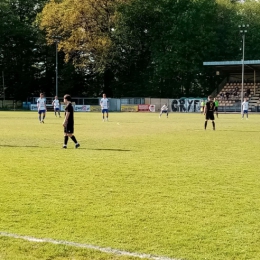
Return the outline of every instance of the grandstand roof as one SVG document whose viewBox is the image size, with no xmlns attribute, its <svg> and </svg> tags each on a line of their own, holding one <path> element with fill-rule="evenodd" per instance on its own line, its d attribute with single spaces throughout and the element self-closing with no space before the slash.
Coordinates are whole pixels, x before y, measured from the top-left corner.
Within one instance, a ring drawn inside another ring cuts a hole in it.
<svg viewBox="0 0 260 260">
<path fill-rule="evenodd" d="M 240 61 L 219 61 L 207 62 L 203 62 L 203 65 L 206 66 L 212 66 L 216 68 L 216 70 L 230 72 L 236 72 L 241 71 L 242 61 L 242 60 Z M 260 60 L 246 60 L 245 59 L 244 64 L 245 73 L 252 73 L 254 69 L 260 71 Z"/>
</svg>

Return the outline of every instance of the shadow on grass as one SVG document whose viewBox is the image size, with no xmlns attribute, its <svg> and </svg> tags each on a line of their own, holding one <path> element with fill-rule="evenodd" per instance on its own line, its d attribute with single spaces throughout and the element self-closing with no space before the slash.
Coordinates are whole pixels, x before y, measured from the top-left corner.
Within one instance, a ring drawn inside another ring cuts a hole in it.
<svg viewBox="0 0 260 260">
<path fill-rule="evenodd" d="M 0 147 L 17 147 L 30 148 L 37 148 L 40 146 L 29 146 L 23 145 L 25 146 L 21 145 L 20 146 L 18 145 L 0 145 Z"/>
<path fill-rule="evenodd" d="M 259 131 L 257 130 L 239 130 L 229 129 L 231 130 L 225 129 L 219 129 L 213 130 L 212 127 L 211 128 L 203 129 L 199 128 L 201 129 L 186 129 L 187 131 L 194 132 L 192 131 L 201 132 L 210 132 L 210 131 L 214 132 L 212 131 L 217 132 L 245 132 L 243 133 L 248 132 L 255 132 L 259 133 Z M 185 131 L 183 130 L 178 130 L 181 131 Z"/>
<path fill-rule="evenodd" d="M 226 132 L 258 132 L 259 134 L 259 131 L 257 130 L 231 130 L 233 129 L 228 130 L 224 130 L 221 129 L 217 131 L 223 132 L 221 131 Z"/>
<path fill-rule="evenodd" d="M 98 149 L 99 148 L 95 149 L 88 149 L 90 150 L 105 151 L 122 151 L 127 152 L 132 150 L 122 149 L 108 149 L 110 148 L 106 149 L 102 148 Z"/>
</svg>

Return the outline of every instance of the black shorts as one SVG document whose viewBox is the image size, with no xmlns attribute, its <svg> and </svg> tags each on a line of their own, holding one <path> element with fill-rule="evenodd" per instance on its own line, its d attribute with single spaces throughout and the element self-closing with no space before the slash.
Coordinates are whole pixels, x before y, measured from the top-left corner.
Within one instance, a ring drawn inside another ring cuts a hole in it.
<svg viewBox="0 0 260 260">
<path fill-rule="evenodd" d="M 64 128 L 64 133 L 71 134 L 75 133 L 74 132 L 74 125 L 73 124 L 69 124 L 65 127 Z"/>
<path fill-rule="evenodd" d="M 214 120 L 214 112 L 212 111 L 208 111 L 206 114 L 206 120 Z"/>
<path fill-rule="evenodd" d="M 215 107 L 215 111 L 218 112 L 218 107 Z"/>
</svg>

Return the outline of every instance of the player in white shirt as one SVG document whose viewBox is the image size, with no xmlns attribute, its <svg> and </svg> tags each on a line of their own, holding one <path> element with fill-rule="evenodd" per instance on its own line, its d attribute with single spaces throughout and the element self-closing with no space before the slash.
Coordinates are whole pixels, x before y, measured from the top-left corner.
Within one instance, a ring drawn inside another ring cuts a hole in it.
<svg viewBox="0 0 260 260">
<path fill-rule="evenodd" d="M 47 109 L 46 106 L 46 99 L 44 97 L 43 93 L 40 93 L 40 98 L 37 99 L 37 106 L 38 110 L 39 118 L 40 123 L 44 123 L 44 121 Z M 43 114 L 43 116 L 41 119 L 41 114 Z"/>
<path fill-rule="evenodd" d="M 165 104 L 161 107 L 161 111 L 159 117 L 160 118 L 163 113 L 166 113 L 168 119 L 168 108 L 167 104 Z"/>
<path fill-rule="evenodd" d="M 57 113 L 56 115 L 57 111 L 60 118 L 61 117 L 60 114 L 60 105 L 59 100 L 57 96 L 55 96 L 55 98 L 52 103 L 52 104 L 54 108 L 55 115 L 57 118 Z"/>
<path fill-rule="evenodd" d="M 244 114 L 246 114 L 248 120 L 248 112 L 249 104 L 246 97 L 245 99 L 244 97 L 244 102 L 242 104 L 242 119 L 244 119 Z"/>
<path fill-rule="evenodd" d="M 103 115 L 103 121 L 105 121 L 104 113 L 105 114 L 106 112 L 106 121 L 108 121 L 108 113 L 109 105 L 109 101 L 106 97 L 106 94 L 103 94 L 103 97 L 100 101 L 101 110 Z"/>
</svg>

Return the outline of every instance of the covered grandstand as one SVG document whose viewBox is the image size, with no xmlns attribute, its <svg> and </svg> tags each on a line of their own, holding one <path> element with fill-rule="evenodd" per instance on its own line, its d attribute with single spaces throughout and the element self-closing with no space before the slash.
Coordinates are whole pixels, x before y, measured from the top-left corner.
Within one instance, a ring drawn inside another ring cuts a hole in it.
<svg viewBox="0 0 260 260">
<path fill-rule="evenodd" d="M 251 112 L 260 112 L 260 60 L 249 60 L 244 62 L 244 82 L 242 82 L 242 61 L 224 61 L 204 62 L 203 65 L 206 66 L 211 66 L 213 71 L 218 75 L 224 76 L 224 80 L 212 94 L 219 99 L 219 111 L 224 112 L 241 112 L 241 97 L 247 97 L 249 100 L 249 108 Z"/>
</svg>

